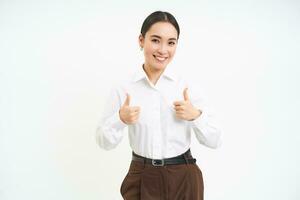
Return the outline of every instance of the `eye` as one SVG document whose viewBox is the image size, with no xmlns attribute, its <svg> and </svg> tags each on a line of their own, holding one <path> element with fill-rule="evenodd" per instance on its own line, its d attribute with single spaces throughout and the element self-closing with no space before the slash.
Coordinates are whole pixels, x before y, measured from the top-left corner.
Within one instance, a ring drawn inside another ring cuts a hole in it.
<svg viewBox="0 0 300 200">
<path fill-rule="evenodd" d="M 175 42 L 169 42 L 169 45 L 173 46 L 174 44 L 175 46 Z"/>
<path fill-rule="evenodd" d="M 155 43 L 159 43 L 159 40 L 157 39 L 152 39 L 151 41 Z"/>
</svg>

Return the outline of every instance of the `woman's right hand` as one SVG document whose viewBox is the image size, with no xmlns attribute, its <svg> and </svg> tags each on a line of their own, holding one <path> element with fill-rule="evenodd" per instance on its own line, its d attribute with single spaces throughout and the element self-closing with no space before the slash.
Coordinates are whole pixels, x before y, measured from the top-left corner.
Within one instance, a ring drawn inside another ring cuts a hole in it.
<svg viewBox="0 0 300 200">
<path fill-rule="evenodd" d="M 126 99 L 124 103 L 120 109 L 119 112 L 120 119 L 126 124 L 130 125 L 131 124 L 135 124 L 139 118 L 140 108 L 139 106 L 130 106 L 130 97 L 128 93 L 126 93 Z"/>
</svg>

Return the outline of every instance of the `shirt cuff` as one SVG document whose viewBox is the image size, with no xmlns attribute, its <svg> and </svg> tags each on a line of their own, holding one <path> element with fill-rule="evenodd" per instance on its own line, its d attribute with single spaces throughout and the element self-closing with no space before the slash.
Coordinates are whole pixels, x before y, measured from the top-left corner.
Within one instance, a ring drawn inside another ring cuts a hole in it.
<svg viewBox="0 0 300 200">
<path fill-rule="evenodd" d="M 117 112 L 110 117 L 112 118 L 110 118 L 108 123 L 111 124 L 111 125 L 114 129 L 119 130 L 124 128 L 128 125 L 126 124 L 120 119 L 119 112 Z"/>
<path fill-rule="evenodd" d="M 207 121 L 207 117 L 208 117 L 205 111 L 202 111 L 201 115 L 195 119 L 191 121 L 190 120 L 192 127 L 199 127 L 199 128 L 204 126 L 205 125 Z"/>
</svg>

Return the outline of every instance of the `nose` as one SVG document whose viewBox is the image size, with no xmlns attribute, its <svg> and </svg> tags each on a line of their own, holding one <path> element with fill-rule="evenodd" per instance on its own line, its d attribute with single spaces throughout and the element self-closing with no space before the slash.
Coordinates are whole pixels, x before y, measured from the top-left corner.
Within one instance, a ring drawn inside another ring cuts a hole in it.
<svg viewBox="0 0 300 200">
<path fill-rule="evenodd" d="M 167 50 L 167 45 L 163 44 L 162 43 L 159 47 L 158 52 L 161 54 L 166 54 L 168 49 Z"/>
</svg>

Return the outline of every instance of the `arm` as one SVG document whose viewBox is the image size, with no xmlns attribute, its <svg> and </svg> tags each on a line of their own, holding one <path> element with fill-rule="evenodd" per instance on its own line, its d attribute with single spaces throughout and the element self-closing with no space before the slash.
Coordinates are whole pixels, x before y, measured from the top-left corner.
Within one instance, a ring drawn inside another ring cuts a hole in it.
<svg viewBox="0 0 300 200">
<path fill-rule="evenodd" d="M 119 116 L 119 110 L 121 106 L 121 100 L 117 89 L 112 89 L 110 95 L 106 101 L 106 102 L 103 114 L 98 124 L 96 131 L 96 139 L 97 143 L 100 147 L 104 149 L 109 150 L 114 148 L 119 144 L 123 137 L 123 131 L 124 129 L 127 125 L 122 121 L 121 120 Z"/>
<path fill-rule="evenodd" d="M 187 86 L 192 89 L 191 90 L 191 102 L 194 107 L 199 110 L 199 114 L 200 114 L 197 118 L 189 122 L 192 128 L 199 143 L 211 148 L 216 148 L 220 147 L 221 143 L 221 131 L 218 126 L 214 116 L 213 112 L 205 100 L 205 98 L 203 92 L 198 90 L 195 90 L 195 87 L 191 86 Z"/>
</svg>

